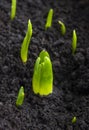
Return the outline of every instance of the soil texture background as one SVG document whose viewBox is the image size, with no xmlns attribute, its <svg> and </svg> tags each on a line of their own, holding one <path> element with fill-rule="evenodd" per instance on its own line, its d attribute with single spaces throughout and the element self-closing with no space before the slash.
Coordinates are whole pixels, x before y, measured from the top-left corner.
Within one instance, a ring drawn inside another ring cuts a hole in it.
<svg viewBox="0 0 89 130">
<path fill-rule="evenodd" d="M 0 0 L 0 130 L 89 130 L 89 1 L 87 0 L 26 0 L 17 0 L 17 11 L 15 19 L 11 22 L 10 17 L 11 0 Z M 39 95 L 35 95 L 32 90 L 32 82 L 33 70 L 35 61 L 39 54 L 43 49 L 47 50 L 49 53 L 53 64 L 54 80 L 53 88 L 53 93 L 46 97 L 40 97 Z M 29 48 L 28 60 L 26 64 L 23 64 L 20 58 L 20 52 L 21 44 L 26 33 L 28 20 L 30 18 L 33 25 L 33 34 Z M 24 104 L 18 109 L 15 104 L 18 92 L 21 85 L 23 85 L 25 89 L 25 97 Z M 78 39 L 77 49 L 75 55 L 73 56 L 71 51 L 71 47 L 72 33 L 73 29 L 75 29 L 77 33 Z M 52 27 L 45 31 L 45 24 L 48 12 L 51 7 L 54 11 L 53 22 Z M 60 27 L 58 23 L 58 19 L 64 22 L 66 26 L 67 30 L 66 35 L 62 36 L 60 31 Z M 77 118 L 76 124 L 72 124 L 71 120 L 75 115 Z"/>
</svg>

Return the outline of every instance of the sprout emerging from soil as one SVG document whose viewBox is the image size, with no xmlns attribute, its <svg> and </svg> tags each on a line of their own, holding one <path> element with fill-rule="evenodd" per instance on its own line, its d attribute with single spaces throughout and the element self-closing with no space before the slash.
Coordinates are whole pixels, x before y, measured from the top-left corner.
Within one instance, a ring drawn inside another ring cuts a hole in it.
<svg viewBox="0 0 89 130">
<path fill-rule="evenodd" d="M 77 37 L 76 30 L 73 30 L 72 43 L 72 54 L 74 55 L 76 50 L 77 44 Z"/>
<path fill-rule="evenodd" d="M 46 19 L 45 29 L 48 30 L 46 29 L 52 26 L 52 24 L 53 13 L 53 9 L 50 9 L 48 13 L 47 20 Z"/>
<path fill-rule="evenodd" d="M 32 83 L 33 90 L 35 94 L 39 94 L 41 96 L 46 96 L 52 93 L 53 89 L 53 75 L 52 64 L 50 58 L 50 57 L 47 51 L 44 50 L 40 52 L 39 56 L 36 61 L 35 63 L 34 70 L 33 78 Z"/>
<path fill-rule="evenodd" d="M 74 116 L 72 120 L 73 125 L 75 123 L 76 123 L 77 120 L 78 119 Z"/>
<path fill-rule="evenodd" d="M 24 63 L 28 62 L 27 61 L 28 53 L 28 48 L 31 40 L 32 34 L 32 25 L 30 20 L 28 20 L 28 27 L 25 38 L 24 38 L 21 48 L 21 58 Z"/>
<path fill-rule="evenodd" d="M 66 31 L 66 29 L 65 25 L 62 21 L 58 21 L 58 22 L 61 26 L 61 31 L 62 35 L 65 35 Z"/>
<path fill-rule="evenodd" d="M 15 17 L 16 13 L 16 6 L 17 0 L 12 0 L 11 11 L 11 17 L 10 15 L 11 19 L 12 21 Z"/>
<path fill-rule="evenodd" d="M 22 85 L 21 87 L 18 94 L 16 102 L 16 105 L 17 107 L 22 105 L 24 100 L 24 94 L 25 96 L 24 91 L 24 87 Z"/>
</svg>

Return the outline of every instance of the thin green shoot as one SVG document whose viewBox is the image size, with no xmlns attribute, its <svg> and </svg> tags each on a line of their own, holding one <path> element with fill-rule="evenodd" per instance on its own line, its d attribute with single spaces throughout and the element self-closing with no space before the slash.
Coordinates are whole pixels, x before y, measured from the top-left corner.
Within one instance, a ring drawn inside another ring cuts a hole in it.
<svg viewBox="0 0 89 130">
<path fill-rule="evenodd" d="M 10 15 L 12 21 L 15 17 L 16 13 L 16 6 L 17 0 L 12 0 L 11 10 L 11 14 Z"/>
<path fill-rule="evenodd" d="M 47 20 L 46 18 L 45 30 L 46 30 L 52 26 L 53 13 L 53 9 L 50 9 L 48 13 Z"/>
<path fill-rule="evenodd" d="M 24 88 L 25 87 L 21 86 L 20 90 L 19 90 L 16 102 L 16 105 L 17 107 L 22 105 L 23 103 L 25 94 L 24 93 Z"/>
<path fill-rule="evenodd" d="M 40 52 L 39 56 L 36 61 L 35 63 L 33 77 L 32 83 L 33 91 L 35 94 L 39 94 L 41 96 L 46 96 L 52 93 L 53 89 L 53 76 L 52 63 L 50 59 L 50 57 L 47 51 L 44 50 Z"/>
<path fill-rule="evenodd" d="M 73 30 L 73 32 L 72 36 L 73 34 L 72 39 L 72 53 L 74 56 L 77 46 L 77 37 L 76 30 Z"/>
<path fill-rule="evenodd" d="M 62 21 L 58 21 L 58 22 L 61 26 L 61 34 L 64 35 L 65 35 L 66 31 L 66 27 L 64 23 Z"/>
<path fill-rule="evenodd" d="M 77 119 L 75 115 L 72 119 L 72 122 L 73 124 L 76 123 Z"/>
<path fill-rule="evenodd" d="M 28 21 L 28 27 L 25 38 L 24 38 L 21 48 L 21 58 L 23 63 L 26 63 L 27 62 L 28 52 L 28 48 L 31 40 L 32 34 L 32 25 L 30 19 Z"/>
</svg>

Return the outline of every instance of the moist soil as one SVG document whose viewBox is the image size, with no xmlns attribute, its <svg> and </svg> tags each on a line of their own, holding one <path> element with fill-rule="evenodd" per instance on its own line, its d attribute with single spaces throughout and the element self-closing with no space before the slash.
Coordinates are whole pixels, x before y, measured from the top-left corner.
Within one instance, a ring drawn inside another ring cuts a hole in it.
<svg viewBox="0 0 89 130">
<path fill-rule="evenodd" d="M 17 11 L 15 19 L 11 22 L 10 17 L 11 0 L 0 0 L 0 130 L 89 130 L 89 0 L 59 0 L 61 1 L 55 0 L 17 0 Z M 49 52 L 53 65 L 54 80 L 53 87 L 53 93 L 45 97 L 40 97 L 39 95 L 35 95 L 32 90 L 32 82 L 33 70 L 35 61 L 39 54 L 43 49 L 47 50 Z M 26 64 L 23 64 L 20 57 L 20 50 L 23 39 L 26 33 L 28 20 L 30 18 L 33 25 L 33 34 L 29 48 L 28 60 Z M 25 99 L 23 104 L 21 107 L 17 108 L 15 103 L 20 86 L 24 86 L 25 90 Z M 48 12 L 50 8 L 53 8 L 54 10 L 53 22 L 52 27 L 45 31 L 45 24 Z M 77 49 L 75 55 L 72 55 L 71 46 L 72 36 L 72 32 L 74 28 L 77 33 L 78 38 Z M 62 36 L 60 30 L 60 26 L 58 23 L 58 19 L 64 22 L 66 26 L 67 30 L 66 35 Z M 77 119 L 76 123 L 72 123 L 72 119 L 76 115 Z"/>
</svg>

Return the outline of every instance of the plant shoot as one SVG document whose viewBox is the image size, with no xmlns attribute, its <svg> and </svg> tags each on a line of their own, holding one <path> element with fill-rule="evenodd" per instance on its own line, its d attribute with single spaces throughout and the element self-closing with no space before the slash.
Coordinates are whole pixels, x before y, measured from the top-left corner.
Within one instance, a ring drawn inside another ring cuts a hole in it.
<svg viewBox="0 0 89 130">
<path fill-rule="evenodd" d="M 60 21 L 57 22 L 61 25 L 61 31 L 62 35 L 65 35 L 66 31 L 66 28 L 64 23 Z"/>
<path fill-rule="evenodd" d="M 72 53 L 74 56 L 77 46 L 77 37 L 76 30 L 73 30 L 72 43 Z"/>
<path fill-rule="evenodd" d="M 16 6 L 17 0 L 12 0 L 11 11 L 11 17 L 10 15 L 11 19 L 12 21 L 15 17 L 16 13 Z"/>
<path fill-rule="evenodd" d="M 50 57 L 47 51 L 44 50 L 40 52 L 39 56 L 36 61 L 35 63 L 34 70 L 33 78 L 32 83 L 33 91 L 35 94 L 39 94 L 41 96 L 46 96 L 52 93 L 53 89 L 53 75 L 52 64 L 50 58 Z"/>
<path fill-rule="evenodd" d="M 30 20 L 28 20 L 28 27 L 25 38 L 24 38 L 21 48 L 21 58 L 24 63 L 28 62 L 27 61 L 28 53 L 28 48 L 31 40 L 32 34 L 32 25 Z"/>
<path fill-rule="evenodd" d="M 20 90 L 19 90 L 16 102 L 16 106 L 21 106 L 23 104 L 24 98 L 24 94 L 25 96 L 24 92 L 24 88 L 25 87 L 21 86 Z"/>
<path fill-rule="evenodd" d="M 73 125 L 75 123 L 76 123 L 77 120 L 78 119 L 74 116 L 72 120 Z"/>
<path fill-rule="evenodd" d="M 49 29 L 52 25 L 53 12 L 53 9 L 50 9 L 48 13 L 47 20 L 46 19 L 45 29 L 47 30 L 48 27 Z"/>
</svg>

